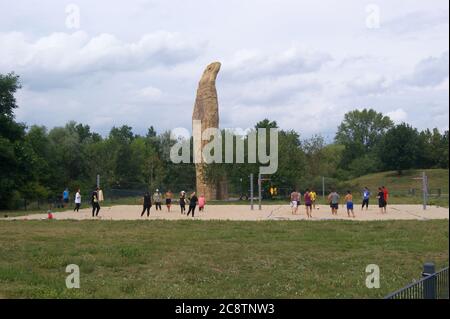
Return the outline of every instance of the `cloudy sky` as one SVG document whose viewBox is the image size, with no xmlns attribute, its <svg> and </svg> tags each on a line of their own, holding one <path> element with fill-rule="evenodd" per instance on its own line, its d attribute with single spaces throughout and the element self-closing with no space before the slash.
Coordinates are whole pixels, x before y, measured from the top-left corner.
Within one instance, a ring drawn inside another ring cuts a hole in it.
<svg viewBox="0 0 450 319">
<path fill-rule="evenodd" d="M 21 76 L 23 88 L 18 94 L 17 119 L 31 125 L 60 126 L 71 120 L 88 124 L 98 133 L 107 134 L 112 126 L 128 124 L 138 133 L 144 133 L 151 124 L 159 131 L 180 127 L 190 128 L 192 112 L 198 81 L 206 65 L 216 60 L 223 64 L 217 80 L 221 127 L 247 128 L 266 117 L 279 123 L 282 128 L 297 130 L 304 138 L 318 133 L 331 139 L 345 112 L 353 109 L 372 108 L 389 115 L 396 122 L 406 121 L 421 129 L 437 127 L 442 130 L 449 128 L 449 4 L 447 0 L 405 0 L 368 2 L 360 0 L 332 1 L 268 0 L 192 0 L 66 1 L 42 1 L 17 0 L 0 2 L 0 74 L 14 71 Z"/>
</svg>

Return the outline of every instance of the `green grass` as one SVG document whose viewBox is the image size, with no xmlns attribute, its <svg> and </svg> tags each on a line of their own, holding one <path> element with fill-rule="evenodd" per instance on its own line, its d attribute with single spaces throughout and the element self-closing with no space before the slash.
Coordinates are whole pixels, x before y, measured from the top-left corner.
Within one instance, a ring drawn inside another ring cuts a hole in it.
<svg viewBox="0 0 450 319">
<path fill-rule="evenodd" d="M 384 185 L 393 191 L 406 191 L 413 188 L 420 190 L 422 187 L 421 180 L 414 180 L 413 178 L 422 176 L 422 172 L 425 171 L 427 176 L 428 176 L 429 188 L 433 191 L 437 189 L 441 189 L 442 193 L 448 195 L 449 191 L 449 169 L 427 169 L 425 170 L 405 170 L 402 175 L 398 175 L 398 173 L 394 171 L 382 172 L 363 176 L 350 181 L 351 184 L 356 185 L 360 188 L 367 186 L 374 191 L 380 186 Z"/>
<path fill-rule="evenodd" d="M 393 221 L 379 222 L 324 221 L 320 222 L 294 221 L 235 222 L 225 221 L 32 221 L 0 221 L 0 296 L 10 298 L 248 298 L 380 298 L 420 277 L 423 262 L 434 261 L 438 268 L 448 265 L 448 220 L 428 221 Z M 65 267 L 69 264 L 79 264 L 81 275 L 81 289 L 65 289 Z M 373 263 L 379 264 L 381 272 L 381 289 L 365 288 L 366 266 Z"/>
</svg>

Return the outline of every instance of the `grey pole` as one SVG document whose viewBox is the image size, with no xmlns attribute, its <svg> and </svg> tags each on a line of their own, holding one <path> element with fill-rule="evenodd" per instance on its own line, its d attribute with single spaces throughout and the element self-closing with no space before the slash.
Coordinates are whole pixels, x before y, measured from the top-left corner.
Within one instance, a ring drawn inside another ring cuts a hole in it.
<svg viewBox="0 0 450 319">
<path fill-rule="evenodd" d="M 261 174 L 258 174 L 258 189 L 259 199 L 258 197 L 259 205 L 259 210 L 263 209 L 261 207 L 261 196 L 262 198 L 261 193 Z"/>
<path fill-rule="evenodd" d="M 100 186 L 100 176 L 101 175 L 97 174 L 97 178 L 96 182 L 97 184 L 97 188 L 101 187 Z"/>
<path fill-rule="evenodd" d="M 426 210 L 427 202 L 427 192 L 428 194 L 427 185 L 427 177 L 425 172 L 423 172 L 422 175 L 422 181 L 423 199 L 423 210 Z"/>
<path fill-rule="evenodd" d="M 254 208 L 254 202 L 253 181 L 253 173 L 251 173 L 250 176 L 250 196 L 251 206 L 251 210 L 255 209 Z"/>
</svg>

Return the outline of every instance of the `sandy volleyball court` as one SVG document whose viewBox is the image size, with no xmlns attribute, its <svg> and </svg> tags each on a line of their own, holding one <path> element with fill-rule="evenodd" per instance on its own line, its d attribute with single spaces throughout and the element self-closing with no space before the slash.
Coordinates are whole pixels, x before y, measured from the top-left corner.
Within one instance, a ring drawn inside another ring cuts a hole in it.
<svg viewBox="0 0 450 319">
<path fill-rule="evenodd" d="M 313 212 L 313 218 L 310 220 L 329 220 L 333 219 L 348 220 L 414 220 L 441 219 L 449 219 L 449 208 L 430 206 L 424 211 L 421 205 L 389 205 L 387 214 L 381 214 L 377 206 L 371 206 L 368 211 L 361 211 L 358 206 L 355 210 L 356 218 L 349 218 L 345 208 L 341 205 L 337 216 L 332 216 L 329 206 L 321 206 Z M 248 205 L 208 205 L 204 212 L 199 213 L 197 207 L 196 212 L 195 219 L 200 220 L 246 220 L 250 221 L 269 220 L 307 220 L 304 206 L 300 207 L 297 215 L 292 215 L 290 205 L 263 205 L 262 210 L 258 210 L 258 206 L 255 205 L 253 212 Z M 99 217 L 94 219 L 109 220 L 135 220 L 158 219 L 173 220 L 194 219 L 192 218 L 181 214 L 178 206 L 173 206 L 170 214 L 164 206 L 162 211 L 156 211 L 154 206 L 151 208 L 150 217 L 140 217 L 142 207 L 138 205 L 119 205 L 111 207 L 104 207 L 100 210 Z M 53 213 L 54 219 L 61 220 L 91 220 L 91 208 L 85 208 L 76 213 L 71 210 L 61 212 Z M 33 214 L 25 216 L 6 218 L 8 220 L 34 220 L 47 219 L 47 213 Z"/>
</svg>

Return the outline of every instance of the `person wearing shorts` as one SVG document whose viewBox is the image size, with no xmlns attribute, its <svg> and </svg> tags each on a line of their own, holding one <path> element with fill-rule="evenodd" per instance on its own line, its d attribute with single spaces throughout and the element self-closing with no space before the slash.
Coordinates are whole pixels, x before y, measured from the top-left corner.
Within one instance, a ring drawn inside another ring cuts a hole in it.
<svg viewBox="0 0 450 319">
<path fill-rule="evenodd" d="M 346 195 L 345 198 L 346 205 L 348 216 L 348 217 L 352 217 L 350 215 L 350 211 L 352 214 L 352 216 L 354 219 L 355 217 L 353 205 L 353 198 L 352 194 L 350 190 L 348 190 Z"/>
<path fill-rule="evenodd" d="M 299 194 L 296 189 L 291 193 L 290 197 L 291 203 L 291 207 L 292 213 L 293 215 L 297 213 L 298 210 Z"/>
<path fill-rule="evenodd" d="M 170 212 L 171 205 L 173 194 L 169 189 L 165 194 L 165 202 L 168 212 Z"/>
<path fill-rule="evenodd" d="M 206 205 L 206 200 L 204 195 L 200 195 L 198 199 L 199 211 L 199 212 L 203 212 L 204 211 L 205 203 Z"/>
<path fill-rule="evenodd" d="M 370 196 L 371 194 L 368 188 L 366 187 L 364 187 L 362 196 L 363 195 L 362 207 L 361 209 L 363 210 L 365 206 L 366 208 L 366 212 L 368 209 Z"/>
<path fill-rule="evenodd" d="M 159 191 L 159 189 L 156 189 L 155 193 L 153 195 L 153 202 L 154 200 L 156 210 L 158 210 L 159 207 L 159 210 L 162 210 L 161 205 L 161 201 L 162 195 Z"/>
<path fill-rule="evenodd" d="M 306 212 L 308 218 L 311 218 L 312 216 L 312 202 L 309 190 L 308 188 L 305 192 L 304 197 Z"/>
<path fill-rule="evenodd" d="M 386 207 L 385 194 L 382 188 L 383 187 L 379 187 L 377 197 L 380 210 L 381 214 L 387 213 L 386 212 Z"/>
<path fill-rule="evenodd" d="M 75 207 L 73 211 L 75 212 L 76 211 L 78 212 L 80 208 L 81 204 L 81 198 L 80 189 L 78 189 L 75 195 Z"/>
<path fill-rule="evenodd" d="M 310 193 L 311 200 L 312 204 L 312 208 L 315 209 L 316 209 L 316 205 L 317 193 L 313 190 L 311 190 Z"/>
<path fill-rule="evenodd" d="M 63 206 L 64 208 L 68 205 L 69 201 L 69 191 L 67 187 L 63 192 Z"/>
<path fill-rule="evenodd" d="M 180 194 L 179 203 L 181 211 L 181 214 L 184 214 L 185 213 L 186 199 L 185 191 L 182 191 Z"/>
<path fill-rule="evenodd" d="M 328 202 L 329 201 L 332 212 L 332 215 L 337 215 L 338 208 L 339 204 L 339 198 L 340 198 L 339 194 L 335 191 L 334 190 L 329 194 L 328 198 Z"/>
<path fill-rule="evenodd" d="M 389 196 L 389 193 L 386 187 L 384 186 L 382 186 L 382 190 L 383 192 L 385 205 L 384 210 L 386 214 L 388 200 Z"/>
</svg>

